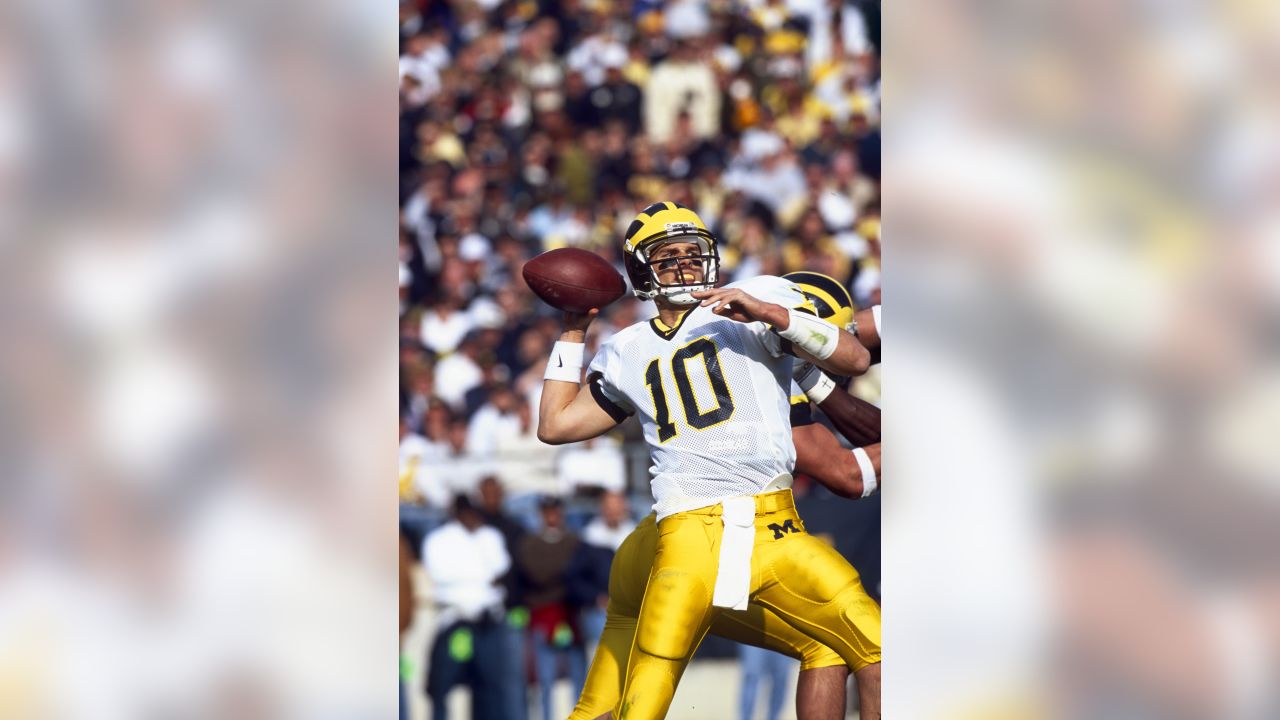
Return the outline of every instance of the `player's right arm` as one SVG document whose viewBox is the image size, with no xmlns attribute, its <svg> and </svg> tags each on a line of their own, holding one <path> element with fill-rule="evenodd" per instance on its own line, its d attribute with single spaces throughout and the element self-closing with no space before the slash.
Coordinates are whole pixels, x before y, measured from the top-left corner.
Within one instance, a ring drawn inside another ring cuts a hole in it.
<svg viewBox="0 0 1280 720">
<path fill-rule="evenodd" d="M 599 436 L 616 426 L 620 421 L 599 403 L 588 385 L 580 384 L 584 342 L 586 329 L 599 311 L 594 309 L 587 314 L 566 313 L 563 332 L 549 362 L 540 402 L 537 436 L 544 443 L 556 445 L 585 440 Z"/>
</svg>

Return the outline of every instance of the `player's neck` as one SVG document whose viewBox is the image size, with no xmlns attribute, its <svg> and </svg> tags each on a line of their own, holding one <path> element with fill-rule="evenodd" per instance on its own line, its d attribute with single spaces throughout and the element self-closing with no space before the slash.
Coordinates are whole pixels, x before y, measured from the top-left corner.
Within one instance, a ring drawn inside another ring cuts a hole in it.
<svg viewBox="0 0 1280 720">
<path fill-rule="evenodd" d="M 654 301 L 658 311 L 658 319 L 661 324 L 668 328 L 675 327 L 686 312 L 691 310 L 698 305 L 679 305 L 668 301 L 662 298 L 659 298 Z"/>
</svg>

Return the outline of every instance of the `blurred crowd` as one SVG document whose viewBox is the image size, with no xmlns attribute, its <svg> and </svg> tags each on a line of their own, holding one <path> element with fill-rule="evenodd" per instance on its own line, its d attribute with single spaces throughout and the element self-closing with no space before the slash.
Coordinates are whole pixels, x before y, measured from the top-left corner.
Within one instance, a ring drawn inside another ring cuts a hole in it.
<svg viewBox="0 0 1280 720">
<path fill-rule="evenodd" d="M 630 468 L 609 441 L 557 451 L 537 443 L 534 425 L 544 360 L 559 332 L 558 316 L 528 291 L 519 272 L 528 258 L 568 245 L 594 250 L 621 267 L 621 236 L 638 211 L 658 199 L 673 199 L 696 209 L 721 240 L 722 272 L 730 280 L 802 269 L 824 272 L 849 284 L 858 303 L 874 302 L 879 296 L 879 136 L 878 5 L 807 0 L 764 0 L 752 3 L 702 2 L 402 2 L 400 54 L 400 337 L 402 498 L 443 511 L 455 493 L 474 491 L 479 478 L 492 473 L 517 493 L 570 494 L 584 483 L 624 491 Z M 589 352 L 602 337 L 648 315 L 638 302 L 628 298 L 611 306 L 593 327 Z"/>
<path fill-rule="evenodd" d="M 878 302 L 880 289 L 879 3 L 832 0 L 764 0 L 731 2 L 411 0 L 400 3 L 400 486 L 402 527 L 418 555 L 443 533 L 457 534 L 473 502 L 503 537 L 501 558 L 462 563 L 469 569 L 488 568 L 474 583 L 507 591 L 461 619 L 446 607 L 435 629 L 428 686 L 436 691 L 467 679 L 449 658 L 450 639 L 464 627 L 478 658 L 523 657 L 528 641 L 546 716 L 550 679 L 558 672 L 580 685 L 585 653 L 601 629 L 610 555 L 648 505 L 647 454 L 634 421 L 611 436 L 557 449 L 536 440 L 536 415 L 545 361 L 560 330 L 559 313 L 536 299 L 522 281 L 521 266 L 540 252 L 568 246 L 592 249 L 621 268 L 621 237 L 636 213 L 656 200 L 672 199 L 695 209 L 721 241 L 722 277 L 732 280 L 804 269 L 824 272 L 847 284 L 860 304 Z M 652 310 L 630 296 L 605 309 L 588 336 L 588 357 L 610 333 L 651 315 Z M 497 702 L 476 712 L 510 718 L 518 710 Z M 450 579 L 425 563 L 432 586 Z M 495 697 L 482 682 L 477 694 Z"/>
</svg>

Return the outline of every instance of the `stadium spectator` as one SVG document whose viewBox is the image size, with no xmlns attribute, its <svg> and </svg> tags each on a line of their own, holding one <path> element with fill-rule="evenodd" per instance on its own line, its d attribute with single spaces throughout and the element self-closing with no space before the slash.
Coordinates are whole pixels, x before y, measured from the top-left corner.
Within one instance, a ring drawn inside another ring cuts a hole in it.
<svg viewBox="0 0 1280 720">
<path fill-rule="evenodd" d="M 448 422 L 446 431 L 447 447 L 443 456 L 435 458 L 431 465 L 417 472 L 417 489 L 427 504 L 439 508 L 446 508 L 454 495 L 472 492 L 477 488 L 481 479 L 492 472 L 494 461 L 490 458 L 474 455 L 466 451 L 468 424 L 464 417 L 454 416 Z"/>
<path fill-rule="evenodd" d="M 505 717 L 515 720 L 525 720 L 528 709 L 527 687 L 528 668 L 526 659 L 528 616 L 519 582 L 519 575 L 514 565 L 500 578 L 505 591 L 504 601 L 506 612 L 503 632 L 505 652 L 508 662 L 506 667 L 507 709 Z M 495 476 L 489 475 L 481 480 L 479 486 L 479 510 L 485 523 L 501 533 L 508 555 L 515 557 L 520 540 L 527 532 L 523 525 L 505 511 L 504 505 L 505 491 L 503 485 Z"/>
<path fill-rule="evenodd" d="M 406 416 L 402 415 L 399 422 L 399 486 L 402 499 L 413 500 L 418 498 L 417 484 L 419 472 L 436 457 L 437 449 L 423 436 L 412 431 L 410 421 Z"/>
<path fill-rule="evenodd" d="M 616 443 L 607 438 L 598 438 L 561 449 L 557 458 L 556 469 L 559 487 L 567 492 L 576 491 L 585 488 L 599 488 L 619 493 L 625 490 L 626 474 L 625 457 Z"/>
<path fill-rule="evenodd" d="M 423 560 L 439 612 L 436 619 L 435 638 L 430 651 L 427 692 L 432 702 L 432 718 L 448 718 L 446 696 L 458 683 L 470 686 L 473 716 L 477 720 L 500 720 L 504 717 L 506 664 L 502 631 L 504 590 L 498 581 L 512 564 L 501 534 L 483 523 L 482 517 L 465 495 L 458 495 L 453 502 L 453 520 L 429 534 L 424 543 Z"/>
<path fill-rule="evenodd" d="M 481 384 L 485 378 L 480 363 L 484 348 L 480 333 L 470 331 L 470 319 L 466 320 L 468 331 L 457 346 L 457 350 L 436 363 L 434 384 L 437 396 L 444 400 L 455 411 L 460 412 L 465 409 L 465 400 L 467 392 Z"/>
<path fill-rule="evenodd" d="M 606 622 L 608 599 L 610 569 L 614 554 L 614 549 L 581 541 L 576 548 L 566 571 L 567 601 L 572 610 L 576 612 L 585 653 L 587 657 L 593 656 Z"/>
<path fill-rule="evenodd" d="M 511 434 L 499 436 L 494 446 L 497 476 L 508 486 L 518 486 L 522 491 L 547 492 L 557 487 L 554 466 L 557 455 L 557 449 L 540 442 L 536 433 L 536 414 L 526 395 L 512 393 L 513 410 L 517 424 Z"/>
<path fill-rule="evenodd" d="M 513 389 L 504 383 L 494 386 L 489 393 L 488 401 L 476 411 L 469 422 L 466 446 L 469 453 L 479 456 L 487 456 L 494 453 L 500 438 L 521 434 L 522 429 L 520 415 L 517 410 L 518 399 Z"/>
<path fill-rule="evenodd" d="M 646 134 L 655 142 L 664 142 L 673 134 L 679 115 L 687 113 L 697 137 L 714 138 L 720 135 L 720 113 L 721 97 L 715 75 L 700 46 L 699 38 L 686 37 L 676 41 L 669 56 L 654 66 L 645 88 L 643 103 Z"/>
<path fill-rule="evenodd" d="M 606 548 L 615 553 L 624 539 L 635 529 L 636 524 L 631 517 L 626 498 L 621 492 L 607 491 L 600 496 L 598 514 L 583 530 L 583 541 L 589 544 Z"/>
<path fill-rule="evenodd" d="M 542 524 L 538 531 L 525 536 L 520 541 L 515 560 L 530 613 L 530 626 L 543 720 L 552 720 L 552 690 L 554 682 L 560 675 L 559 667 L 562 662 L 566 665 L 573 698 L 580 693 L 585 679 L 586 659 L 578 624 L 569 604 L 567 578 L 570 563 L 580 542 L 579 538 L 566 529 L 563 501 L 556 496 L 545 496 L 539 502 Z"/>
</svg>

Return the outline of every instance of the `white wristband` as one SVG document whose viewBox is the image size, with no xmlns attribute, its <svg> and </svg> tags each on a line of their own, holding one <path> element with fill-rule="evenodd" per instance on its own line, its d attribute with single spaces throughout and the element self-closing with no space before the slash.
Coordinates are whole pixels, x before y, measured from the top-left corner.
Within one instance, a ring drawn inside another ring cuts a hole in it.
<svg viewBox="0 0 1280 720">
<path fill-rule="evenodd" d="M 789 341 L 796 347 L 820 360 L 826 360 L 834 354 L 838 343 L 840 330 L 834 325 L 815 316 L 789 309 L 789 324 L 786 330 L 778 331 L 779 336 Z"/>
<path fill-rule="evenodd" d="M 881 311 L 882 306 L 878 304 L 872 307 L 872 312 L 873 324 L 876 330 L 877 335 L 881 335 Z"/>
<path fill-rule="evenodd" d="M 554 346 L 544 374 L 544 379 L 576 383 L 580 382 L 583 362 L 585 345 L 580 343 L 557 341 Z"/>
<path fill-rule="evenodd" d="M 878 486 L 875 468 L 868 454 L 863 447 L 853 448 L 853 455 L 861 471 L 864 490 L 863 491 L 861 497 L 865 498 L 877 492 Z"/>
<path fill-rule="evenodd" d="M 835 382 L 824 373 L 820 368 L 810 363 L 806 363 L 800 368 L 802 372 L 795 378 L 797 383 L 808 399 L 812 402 L 820 404 L 827 398 L 836 386 Z"/>
</svg>

